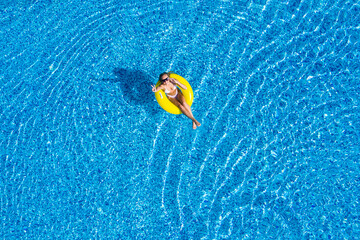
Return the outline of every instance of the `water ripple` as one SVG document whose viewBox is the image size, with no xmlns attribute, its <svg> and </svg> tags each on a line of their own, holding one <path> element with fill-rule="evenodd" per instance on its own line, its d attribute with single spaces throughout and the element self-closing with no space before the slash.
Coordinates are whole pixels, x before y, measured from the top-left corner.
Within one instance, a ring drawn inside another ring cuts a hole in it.
<svg viewBox="0 0 360 240">
<path fill-rule="evenodd" d="M 2 125 L 0 142 L 2 178 L 0 203 L 3 215 L 3 236 L 10 239 L 15 237 L 40 238 L 47 236 L 74 238 L 117 238 L 120 234 L 124 238 L 216 239 L 228 238 L 232 239 L 261 238 L 266 234 L 269 238 L 349 238 L 356 236 L 357 218 L 356 198 L 359 146 L 358 81 L 359 7 L 355 1 L 322 2 L 316 1 L 223 1 L 157 2 L 153 1 L 123 2 L 106 0 L 95 3 L 72 1 L 67 3 L 38 1 L 26 5 L 10 4 L 3 9 L 0 16 L 1 28 L 0 121 Z M 174 116 L 148 106 L 153 93 L 139 90 L 156 81 L 159 73 L 169 69 L 185 77 L 193 85 L 195 100 L 192 108 L 195 116 L 203 124 L 195 132 L 191 128 L 191 121 L 182 116 Z M 118 68 L 129 70 L 128 76 L 114 76 Z"/>
</svg>

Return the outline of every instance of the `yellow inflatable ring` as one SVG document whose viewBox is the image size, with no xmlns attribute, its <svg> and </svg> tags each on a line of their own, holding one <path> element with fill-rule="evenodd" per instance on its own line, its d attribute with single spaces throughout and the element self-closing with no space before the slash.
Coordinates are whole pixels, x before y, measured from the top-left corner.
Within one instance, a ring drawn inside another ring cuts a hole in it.
<svg viewBox="0 0 360 240">
<path fill-rule="evenodd" d="M 172 114 L 182 114 L 181 110 L 170 101 L 163 90 L 159 90 L 161 91 L 155 92 L 155 96 L 158 103 L 164 110 Z M 170 73 L 169 77 L 172 78 L 176 79 L 181 83 L 183 84 L 188 88 L 185 90 L 178 87 L 178 91 L 180 89 L 185 98 L 186 103 L 190 106 L 192 105 L 193 101 L 193 91 L 189 83 L 184 78 L 179 75 L 172 73 Z M 155 86 L 158 87 L 161 83 L 160 79 Z"/>
</svg>

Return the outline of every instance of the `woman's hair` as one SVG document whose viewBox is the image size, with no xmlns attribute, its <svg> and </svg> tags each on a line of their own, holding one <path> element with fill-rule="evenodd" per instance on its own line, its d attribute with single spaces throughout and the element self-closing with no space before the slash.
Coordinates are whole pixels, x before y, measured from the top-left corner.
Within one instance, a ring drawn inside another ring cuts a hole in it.
<svg viewBox="0 0 360 240">
<path fill-rule="evenodd" d="M 162 76 L 166 74 L 166 76 L 167 74 L 169 78 L 169 74 L 166 72 L 162 72 L 164 73 L 161 73 L 159 77 L 159 81 L 163 80 L 162 79 Z"/>
</svg>

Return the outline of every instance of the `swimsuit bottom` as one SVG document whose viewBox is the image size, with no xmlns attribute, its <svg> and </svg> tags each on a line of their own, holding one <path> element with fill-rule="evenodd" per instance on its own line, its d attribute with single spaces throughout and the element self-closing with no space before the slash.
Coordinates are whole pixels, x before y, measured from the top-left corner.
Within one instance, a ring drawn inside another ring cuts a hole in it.
<svg viewBox="0 0 360 240">
<path fill-rule="evenodd" d="M 176 88 L 176 94 L 175 95 L 171 95 L 167 94 L 168 97 L 172 98 L 176 98 L 177 94 L 178 94 L 178 90 Z"/>
</svg>

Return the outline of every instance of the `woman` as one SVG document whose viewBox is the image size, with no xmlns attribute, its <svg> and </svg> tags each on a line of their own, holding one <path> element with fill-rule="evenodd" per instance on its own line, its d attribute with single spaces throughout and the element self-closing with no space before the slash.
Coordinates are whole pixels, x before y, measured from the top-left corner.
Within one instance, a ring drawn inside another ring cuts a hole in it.
<svg viewBox="0 0 360 240">
<path fill-rule="evenodd" d="M 156 88 L 153 84 L 152 86 L 152 90 L 153 92 L 157 92 L 161 90 L 164 90 L 169 100 L 176 106 L 181 110 L 181 112 L 193 121 L 193 129 L 195 129 L 199 126 L 201 126 L 201 124 L 195 119 L 193 115 L 190 107 L 186 102 L 184 97 L 181 91 L 177 89 L 177 86 L 185 90 L 188 88 L 177 80 L 169 77 L 169 73 L 163 73 L 159 75 L 159 79 L 162 83 L 157 87 Z"/>
</svg>

